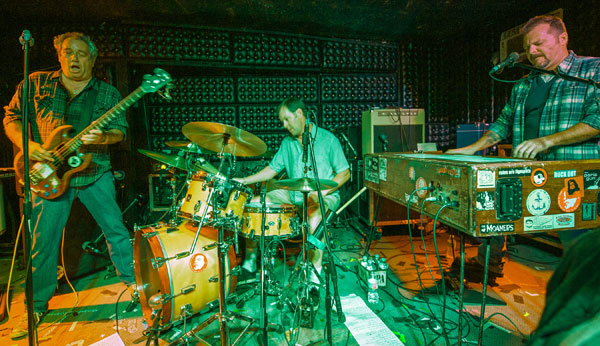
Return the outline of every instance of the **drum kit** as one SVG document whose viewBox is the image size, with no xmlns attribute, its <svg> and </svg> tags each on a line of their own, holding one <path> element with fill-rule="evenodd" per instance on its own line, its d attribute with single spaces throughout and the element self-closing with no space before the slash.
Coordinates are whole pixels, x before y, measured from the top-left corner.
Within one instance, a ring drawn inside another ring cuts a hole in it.
<svg viewBox="0 0 600 346">
<path fill-rule="evenodd" d="M 265 240 L 276 241 L 303 235 L 303 261 L 308 262 L 307 249 L 308 220 L 305 212 L 301 219 L 296 214 L 296 207 L 292 205 L 267 203 L 265 197 L 267 189 L 281 189 L 303 192 L 305 196 L 319 187 L 327 189 L 337 186 L 335 181 L 307 178 L 279 180 L 262 188 L 260 202 L 252 201 L 254 194 L 251 188 L 222 173 L 226 159 L 235 166 L 236 157 L 255 157 L 272 156 L 261 139 L 247 131 L 228 125 L 211 122 L 192 122 L 183 126 L 182 132 L 190 141 L 168 141 L 167 146 L 180 150 L 180 154 L 168 154 L 139 149 L 140 153 L 171 167 L 187 172 L 185 195 L 181 198 L 174 187 L 171 214 L 165 221 L 136 228 L 134 243 L 134 265 L 137 291 L 145 320 L 151 328 L 146 345 L 153 341 L 157 346 L 159 333 L 179 323 L 183 323 L 184 333 L 175 344 L 210 344 L 196 335 L 214 321 L 220 323 L 220 345 L 230 345 L 228 321 L 241 320 L 249 323 L 232 345 L 237 343 L 255 321 L 259 320 L 263 335 L 266 342 L 266 293 L 274 291 L 283 301 L 283 286 L 276 282 L 276 275 L 264 271 L 272 271 L 274 267 L 264 264 L 273 263 L 274 251 L 265 251 Z M 235 289 L 237 280 L 236 255 L 238 251 L 238 236 L 259 241 L 262 257 L 260 278 L 261 305 L 259 318 L 249 317 L 227 310 L 227 298 Z M 218 300 L 219 312 L 189 331 L 184 331 L 189 318 Z M 216 155 L 220 160 L 217 168 L 202 157 L 208 154 Z"/>
</svg>

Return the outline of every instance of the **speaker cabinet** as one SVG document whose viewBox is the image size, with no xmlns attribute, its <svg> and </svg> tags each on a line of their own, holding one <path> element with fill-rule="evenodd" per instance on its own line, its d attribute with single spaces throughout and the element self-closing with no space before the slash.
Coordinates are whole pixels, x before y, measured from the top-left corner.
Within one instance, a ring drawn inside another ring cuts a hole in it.
<svg viewBox="0 0 600 346">
<path fill-rule="evenodd" d="M 384 151 L 383 143 L 379 136 L 386 135 L 388 142 L 387 152 L 400 152 L 413 151 L 417 149 L 417 143 L 424 143 L 425 134 L 424 130 L 425 118 L 425 113 L 423 109 L 386 109 L 370 110 L 362 112 L 362 154 L 369 153 L 375 153 Z"/>
<path fill-rule="evenodd" d="M 387 141 L 387 152 L 402 152 L 413 151 L 417 149 L 417 143 L 424 143 L 425 133 L 425 109 L 409 109 L 396 108 L 392 109 L 382 109 L 363 111 L 362 116 L 362 154 L 384 152 L 384 144 L 381 137 L 385 137 Z M 388 199 L 381 197 L 377 226 L 395 225 L 408 223 L 406 208 Z M 374 192 L 368 191 L 360 200 L 360 212 L 362 217 L 372 222 L 376 209 L 378 197 Z M 419 221 L 419 213 L 411 211 L 409 219 Z"/>
</svg>

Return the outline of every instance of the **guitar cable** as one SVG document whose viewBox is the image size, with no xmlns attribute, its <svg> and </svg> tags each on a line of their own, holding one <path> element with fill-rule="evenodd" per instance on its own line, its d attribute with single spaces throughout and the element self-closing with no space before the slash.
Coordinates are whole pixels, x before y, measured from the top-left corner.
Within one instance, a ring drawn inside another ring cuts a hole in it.
<svg viewBox="0 0 600 346">
<path fill-rule="evenodd" d="M 63 321 L 69 314 L 74 313 L 79 304 L 79 294 L 74 287 L 68 278 L 64 262 L 64 255 L 63 251 L 64 247 L 64 242 L 65 228 L 63 228 L 62 236 L 61 241 L 61 262 L 63 269 L 64 276 L 68 284 L 72 291 L 76 296 L 76 301 L 73 307 L 68 311 L 64 313 L 62 317 L 58 319 L 39 329 L 39 331 L 45 330 L 54 325 Z M 10 308 L 10 288 L 17 250 L 19 242 L 18 240 L 20 236 L 23 227 L 24 219 L 22 215 L 21 220 L 17 234 L 13 252 L 7 285 L 6 294 L 6 300 L 7 314 L 10 321 L 13 327 L 18 327 L 11 315 Z M 40 341 L 45 341 L 49 337 L 43 337 Z"/>
</svg>

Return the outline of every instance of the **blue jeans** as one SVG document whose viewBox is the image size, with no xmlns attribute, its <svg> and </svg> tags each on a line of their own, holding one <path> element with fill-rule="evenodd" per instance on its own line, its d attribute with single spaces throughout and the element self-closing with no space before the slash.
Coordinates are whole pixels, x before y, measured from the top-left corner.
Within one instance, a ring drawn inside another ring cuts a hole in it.
<svg viewBox="0 0 600 346">
<path fill-rule="evenodd" d="M 79 188 L 70 188 L 61 196 L 53 200 L 46 200 L 33 193 L 32 200 L 31 225 L 32 231 L 32 270 L 34 311 L 39 312 L 46 311 L 57 284 L 57 268 L 60 244 L 63 230 L 67 222 L 74 199 L 78 197 L 88 210 L 99 225 L 106 238 L 109 253 L 121 281 L 127 284 L 134 283 L 133 256 L 129 233 L 123 223 L 122 215 L 115 198 L 114 177 L 110 172 L 106 172 L 95 183 Z"/>
</svg>

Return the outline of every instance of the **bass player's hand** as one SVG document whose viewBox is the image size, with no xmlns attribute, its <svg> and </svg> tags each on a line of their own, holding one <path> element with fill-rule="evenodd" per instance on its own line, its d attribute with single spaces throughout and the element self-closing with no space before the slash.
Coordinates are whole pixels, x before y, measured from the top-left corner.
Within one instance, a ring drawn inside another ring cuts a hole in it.
<svg viewBox="0 0 600 346">
<path fill-rule="evenodd" d="M 28 151 L 29 149 L 29 159 L 33 161 L 53 161 L 54 159 L 52 155 L 51 156 L 51 152 L 43 148 L 40 144 L 36 142 L 30 141 Z"/>
<path fill-rule="evenodd" d="M 97 129 L 92 129 L 94 130 L 90 130 L 88 134 L 82 136 L 81 139 L 83 143 L 84 144 L 88 145 L 89 144 L 106 144 L 107 142 L 107 137 L 108 137 L 107 133 Z"/>
</svg>

